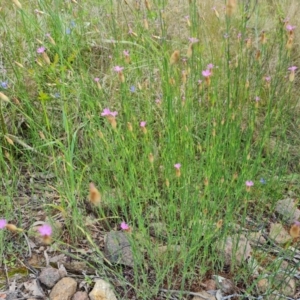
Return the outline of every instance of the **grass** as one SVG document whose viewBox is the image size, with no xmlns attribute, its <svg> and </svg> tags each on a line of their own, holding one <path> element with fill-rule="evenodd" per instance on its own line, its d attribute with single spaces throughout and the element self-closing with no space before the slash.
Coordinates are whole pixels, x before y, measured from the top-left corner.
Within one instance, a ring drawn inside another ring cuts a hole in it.
<svg viewBox="0 0 300 300">
<path fill-rule="evenodd" d="M 90 237 L 91 228 L 87 224 L 86 203 L 89 183 L 94 182 L 102 194 L 102 204 L 98 209 L 99 225 L 106 226 L 106 230 L 119 228 L 121 222 L 126 221 L 133 230 L 130 239 L 134 252 L 135 266 L 133 272 L 132 288 L 140 299 L 153 299 L 160 288 L 187 290 L 210 274 L 222 271 L 225 263 L 218 251 L 221 242 L 233 234 L 232 223 L 247 227 L 247 216 L 257 222 L 271 218 L 275 203 L 289 191 L 299 192 L 299 186 L 292 181 L 299 171 L 299 98 L 297 74 L 291 82 L 289 67 L 299 65 L 297 28 L 290 32 L 286 30 L 285 18 L 290 17 L 289 24 L 297 25 L 296 13 L 300 8 L 296 1 L 246 1 L 237 5 L 232 16 L 222 1 L 215 1 L 216 11 L 210 1 L 151 1 L 151 9 L 142 0 L 137 10 L 138 1 L 93 1 L 75 2 L 30 0 L 22 2 L 22 9 L 11 3 L 2 7 L 0 22 L 2 41 L 0 59 L 1 103 L 0 110 L 0 164 L 2 175 L 1 215 L 26 230 L 31 226 L 27 219 L 36 220 L 34 211 L 24 215 L 18 198 L 26 186 L 27 196 L 38 195 L 37 201 L 51 224 L 55 224 L 55 218 L 61 214 L 63 218 L 63 233 L 55 239 L 58 244 L 63 243 L 76 247 L 83 238 Z M 255 279 L 249 266 L 239 266 L 232 263 L 231 276 L 234 282 L 255 294 Z M 105 265 L 108 270 L 128 284 L 123 277 L 123 270 Z M 160 237 L 153 239 L 151 232 L 154 223 L 164 232 Z M 213 64 L 212 74 L 207 79 L 201 74 L 208 64 Z M 50 181 L 32 179 L 34 174 L 53 175 Z M 117 116 L 100 116 L 105 108 L 118 112 Z M 168 255 L 158 255 L 161 245 L 169 246 Z M 270 274 L 278 269 L 278 261 L 270 261 Z M 245 181 L 254 181 L 254 186 L 247 190 Z M 6 243 L 1 243 L 1 253 L 7 254 Z M 116 66 L 125 67 L 120 73 L 113 70 Z M 2 232 L 2 239 L 6 240 L 10 233 Z M 178 170 L 173 166 L 179 163 L 182 167 Z M 188 38 L 197 38 L 192 45 Z M 293 45 L 287 49 L 288 38 Z M 174 251 L 174 247 L 180 245 L 180 251 Z M 262 177 L 267 184 L 259 182 Z"/>
</svg>

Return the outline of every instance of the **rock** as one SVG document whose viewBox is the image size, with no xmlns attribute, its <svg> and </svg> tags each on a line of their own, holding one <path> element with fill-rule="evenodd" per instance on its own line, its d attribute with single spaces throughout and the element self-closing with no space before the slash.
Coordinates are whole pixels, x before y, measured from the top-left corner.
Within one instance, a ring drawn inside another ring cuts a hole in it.
<svg viewBox="0 0 300 300">
<path fill-rule="evenodd" d="M 221 276 L 215 275 L 213 275 L 213 277 L 215 280 L 217 287 L 217 288 L 221 289 L 222 292 L 226 294 L 230 294 L 234 292 L 235 288 L 235 287 L 234 283 L 230 280 Z"/>
<path fill-rule="evenodd" d="M 263 278 L 258 281 L 256 286 L 257 288 L 258 293 L 263 294 L 267 292 L 270 288 L 271 287 L 268 279 L 267 278 Z"/>
<path fill-rule="evenodd" d="M 280 293 L 287 297 L 292 297 L 295 295 L 296 291 L 296 281 L 292 277 L 282 274 L 276 276 L 275 285 L 277 280 L 277 282 L 278 288 Z"/>
<path fill-rule="evenodd" d="M 61 278 L 66 277 L 67 277 L 67 271 L 63 264 L 60 264 L 59 267 L 58 271 L 60 275 Z"/>
<path fill-rule="evenodd" d="M 90 274 L 94 272 L 94 269 L 87 264 L 89 263 L 85 261 L 81 261 L 73 260 L 70 262 L 64 262 L 64 266 L 69 272 L 77 274 L 82 274 L 83 269 L 85 272 Z M 100 256 L 98 260 L 100 264 L 101 257 L 100 259 Z"/>
<path fill-rule="evenodd" d="M 104 252 L 107 259 L 113 263 L 117 263 L 132 267 L 133 267 L 133 256 L 131 247 L 129 241 L 127 237 L 127 234 L 119 231 L 110 231 L 105 237 Z"/>
<path fill-rule="evenodd" d="M 82 291 L 79 291 L 77 292 L 73 295 L 72 300 L 89 300 L 88 294 L 87 293 Z"/>
<path fill-rule="evenodd" d="M 261 232 L 260 231 L 258 232 L 252 232 L 248 235 L 248 239 L 250 243 L 251 246 L 263 245 L 266 244 L 267 241 L 266 240 L 263 236 Z"/>
<path fill-rule="evenodd" d="M 269 235 L 269 237 L 277 243 L 279 244 L 283 244 L 287 242 L 291 239 L 291 236 L 289 234 L 280 223 L 271 223 Z"/>
<path fill-rule="evenodd" d="M 77 282 L 73 279 L 69 277 L 65 277 L 56 283 L 51 292 L 49 296 L 50 298 L 50 300 L 70 300 L 76 291 L 77 286 Z"/>
<path fill-rule="evenodd" d="M 210 300 L 216 300 L 215 296 L 214 296 L 210 294 L 205 291 L 200 291 L 202 292 L 198 292 L 196 293 L 200 295 L 198 296 L 196 296 L 191 299 L 195 300 L 201 300 L 205 299 Z"/>
<path fill-rule="evenodd" d="M 38 283 L 36 279 L 30 279 L 29 281 L 25 282 L 24 281 L 24 286 L 27 292 L 29 292 L 30 295 L 39 298 L 44 298 L 45 296 L 43 291 Z M 11 298 L 13 299 L 17 299 L 17 297 L 15 298 Z"/>
<path fill-rule="evenodd" d="M 300 211 L 296 206 L 293 199 L 289 198 L 285 199 L 284 199 L 277 202 L 276 205 L 275 211 L 281 216 L 284 221 L 290 224 L 291 224 L 296 221 L 299 220 L 300 216 Z"/>
<path fill-rule="evenodd" d="M 95 285 L 93 289 L 89 294 L 90 299 L 93 300 L 117 300 L 113 290 L 112 289 L 110 284 L 105 281 L 101 279 L 98 279 L 95 283 Z"/>
<path fill-rule="evenodd" d="M 225 259 L 225 264 L 230 265 L 231 265 L 233 261 L 237 263 L 237 265 L 241 265 L 243 261 L 247 259 L 252 256 L 251 255 L 252 249 L 249 242 L 245 236 L 236 234 L 235 235 L 227 237 L 225 243 L 225 247 L 221 247 L 221 255 L 223 255 Z"/>
<path fill-rule="evenodd" d="M 59 270 L 56 269 L 51 267 L 45 267 L 41 272 L 38 278 L 42 284 L 43 283 L 47 288 L 52 288 L 59 280 L 61 277 Z"/>
</svg>

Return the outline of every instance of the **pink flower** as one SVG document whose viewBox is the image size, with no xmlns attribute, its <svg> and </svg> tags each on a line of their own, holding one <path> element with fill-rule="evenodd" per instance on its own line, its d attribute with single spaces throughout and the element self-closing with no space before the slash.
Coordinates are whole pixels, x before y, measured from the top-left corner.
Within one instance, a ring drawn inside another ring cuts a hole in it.
<svg viewBox="0 0 300 300">
<path fill-rule="evenodd" d="M 37 53 L 40 54 L 44 53 L 46 49 L 43 45 L 42 47 L 37 48 Z"/>
<path fill-rule="evenodd" d="M 197 81 L 199 85 L 202 83 L 202 80 L 199 80 Z"/>
<path fill-rule="evenodd" d="M 118 112 L 116 111 L 112 112 L 112 110 L 111 112 L 109 108 L 104 108 L 103 113 L 102 111 L 101 116 L 112 116 L 114 117 L 118 115 Z"/>
<path fill-rule="evenodd" d="M 0 219 L 0 229 L 2 229 L 6 227 L 7 223 L 8 222 L 4 219 Z"/>
<path fill-rule="evenodd" d="M 198 42 L 199 40 L 199 39 L 192 37 L 189 38 L 190 43 L 192 43 L 193 44 Z"/>
<path fill-rule="evenodd" d="M 145 127 L 146 125 L 146 121 L 142 121 L 141 123 L 140 121 L 140 127 Z"/>
<path fill-rule="evenodd" d="M 120 226 L 122 230 L 128 230 L 129 229 L 129 225 L 125 222 L 123 222 L 125 221 L 121 222 Z"/>
<path fill-rule="evenodd" d="M 211 63 L 207 65 L 207 69 L 210 70 L 214 68 L 214 65 Z"/>
<path fill-rule="evenodd" d="M 181 168 L 181 164 L 179 163 L 177 163 L 173 166 L 178 170 Z"/>
<path fill-rule="evenodd" d="M 124 68 L 125 67 L 115 66 L 114 69 L 114 71 L 118 73 L 122 72 L 122 71 Z"/>
<path fill-rule="evenodd" d="M 124 50 L 123 53 L 125 57 L 129 57 L 129 51 L 128 50 Z"/>
<path fill-rule="evenodd" d="M 247 181 L 245 182 L 246 186 L 247 187 L 252 187 L 254 185 L 253 181 Z"/>
<path fill-rule="evenodd" d="M 209 70 L 204 70 L 203 72 L 202 70 L 202 74 L 205 78 L 206 76 L 206 78 L 211 76 L 211 71 Z"/>
<path fill-rule="evenodd" d="M 291 66 L 293 67 L 289 67 L 288 70 L 292 71 L 290 72 L 294 72 L 299 68 L 295 66 Z"/>
<path fill-rule="evenodd" d="M 256 96 L 255 99 L 255 101 L 260 101 L 260 97 Z"/>
<path fill-rule="evenodd" d="M 266 76 L 265 79 L 268 83 L 269 82 L 271 81 L 271 77 L 270 76 Z"/>
<path fill-rule="evenodd" d="M 94 79 L 95 82 L 99 82 L 100 78 L 97 77 L 95 78 Z"/>
<path fill-rule="evenodd" d="M 289 24 L 286 26 L 286 29 L 289 31 L 293 31 L 296 27 L 297 26 L 293 26 Z"/>
<path fill-rule="evenodd" d="M 158 97 L 155 101 L 155 103 L 160 104 L 161 102 L 161 101 Z"/>
<path fill-rule="evenodd" d="M 39 233 L 43 236 L 46 237 L 44 236 L 48 237 L 51 236 L 52 232 L 52 229 L 50 225 L 46 224 L 43 225 L 38 228 Z"/>
<path fill-rule="evenodd" d="M 294 225 L 299 226 L 300 226 L 300 222 L 299 221 L 295 221 L 294 224 Z"/>
</svg>

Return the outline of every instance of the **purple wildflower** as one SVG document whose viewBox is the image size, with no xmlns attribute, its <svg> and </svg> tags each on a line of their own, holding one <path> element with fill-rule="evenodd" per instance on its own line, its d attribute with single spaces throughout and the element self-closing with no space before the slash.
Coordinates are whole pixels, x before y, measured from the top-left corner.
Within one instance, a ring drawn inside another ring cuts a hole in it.
<svg viewBox="0 0 300 300">
<path fill-rule="evenodd" d="M 296 27 L 297 26 L 293 26 L 289 24 L 286 26 L 286 29 L 289 31 L 293 31 Z"/>
<path fill-rule="evenodd" d="M 254 185 L 253 181 L 247 181 L 245 182 L 246 186 L 247 187 L 252 187 Z"/>
<path fill-rule="evenodd" d="M 118 112 L 116 111 L 112 112 L 112 110 L 111 112 L 109 108 L 104 108 L 103 113 L 102 111 L 101 116 L 112 116 L 114 117 L 118 115 Z"/>
<path fill-rule="evenodd" d="M 0 219 L 0 229 L 2 229 L 6 227 L 7 223 L 6 219 Z"/>
<path fill-rule="evenodd" d="M 192 37 L 189 38 L 190 43 L 192 43 L 193 44 L 198 42 L 199 40 L 199 39 Z"/>
<path fill-rule="evenodd" d="M 121 222 L 120 226 L 122 230 L 126 230 L 125 231 L 129 229 L 129 225 L 125 222 L 123 222 L 125 221 Z"/>
<path fill-rule="evenodd" d="M 46 49 L 44 46 L 40 46 L 42 47 L 37 48 L 37 53 L 40 54 L 44 53 Z"/>
<path fill-rule="evenodd" d="M 202 70 L 202 74 L 204 77 L 208 77 L 211 76 L 211 71 L 209 70 L 204 70 L 203 72 Z"/>
<path fill-rule="evenodd" d="M 1 82 L 0 84 L 3 89 L 7 89 L 8 87 L 8 82 L 6 81 Z"/>
<path fill-rule="evenodd" d="M 122 72 L 122 71 L 124 68 L 125 67 L 115 66 L 114 69 L 114 71 L 118 73 Z"/>
<path fill-rule="evenodd" d="M 175 163 L 177 164 L 174 164 L 175 169 L 179 170 L 181 168 L 181 164 L 179 163 Z"/>
<path fill-rule="evenodd" d="M 293 67 L 289 67 L 288 70 L 292 72 L 294 72 L 299 68 L 295 66 L 291 66 Z"/>
<path fill-rule="evenodd" d="M 52 229 L 50 225 L 46 224 L 43 225 L 38 228 L 39 233 L 43 236 L 46 237 L 47 237 L 51 236 L 52 232 Z"/>
</svg>

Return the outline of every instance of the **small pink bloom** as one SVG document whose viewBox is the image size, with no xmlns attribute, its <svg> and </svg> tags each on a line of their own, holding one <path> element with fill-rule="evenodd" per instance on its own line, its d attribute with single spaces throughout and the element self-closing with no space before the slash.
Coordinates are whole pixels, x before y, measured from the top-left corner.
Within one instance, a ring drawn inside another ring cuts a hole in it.
<svg viewBox="0 0 300 300">
<path fill-rule="evenodd" d="M 255 99 L 255 101 L 260 101 L 260 97 L 256 96 Z"/>
<path fill-rule="evenodd" d="M 199 85 L 202 83 L 202 80 L 199 80 L 197 81 Z"/>
<path fill-rule="evenodd" d="M 268 83 L 269 82 L 271 81 L 271 77 L 270 76 L 266 76 L 265 79 Z"/>
<path fill-rule="evenodd" d="M 178 170 L 181 168 L 181 164 L 179 163 L 177 163 L 173 166 Z"/>
<path fill-rule="evenodd" d="M 205 77 L 210 77 L 211 75 L 211 71 L 209 70 L 204 70 L 203 72 L 202 70 L 202 75 Z"/>
<path fill-rule="evenodd" d="M 100 78 L 97 77 L 95 78 L 94 79 L 95 82 L 99 82 Z"/>
<path fill-rule="evenodd" d="M 112 112 L 112 110 L 111 112 L 109 108 L 104 108 L 103 113 L 102 111 L 101 116 L 112 116 L 114 117 L 118 115 L 118 112 L 116 111 Z"/>
<path fill-rule="evenodd" d="M 128 230 L 129 229 L 129 225 L 125 222 L 123 222 L 125 221 L 121 222 L 120 226 L 122 230 Z"/>
<path fill-rule="evenodd" d="M 185 19 L 188 20 L 190 18 L 189 15 L 184 16 Z"/>
<path fill-rule="evenodd" d="M 125 67 L 115 66 L 114 69 L 114 71 L 118 73 L 122 72 L 122 71 L 124 68 Z"/>
<path fill-rule="evenodd" d="M 252 187 L 254 185 L 253 181 L 246 181 L 245 183 L 247 187 Z"/>
<path fill-rule="evenodd" d="M 295 221 L 294 224 L 294 225 L 299 226 L 300 226 L 300 222 L 299 221 Z"/>
<path fill-rule="evenodd" d="M 112 113 L 111 112 L 109 108 L 104 108 L 103 113 L 102 111 L 101 116 L 108 116 Z"/>
<path fill-rule="evenodd" d="M 157 99 L 156 98 L 155 103 L 160 104 L 161 102 L 161 100 L 159 99 Z"/>
<path fill-rule="evenodd" d="M 214 68 L 214 65 L 211 63 L 207 65 L 207 69 L 210 70 Z"/>
<path fill-rule="evenodd" d="M 291 67 L 289 67 L 288 70 L 290 70 L 292 72 L 296 71 L 298 68 L 299 67 L 293 66 Z"/>
<path fill-rule="evenodd" d="M 286 29 L 289 31 L 293 31 L 296 27 L 297 26 L 293 26 L 289 24 L 286 26 Z"/>
<path fill-rule="evenodd" d="M 110 112 L 110 115 L 114 117 L 115 117 L 119 114 L 118 113 L 117 111 L 112 111 L 114 112 Z"/>
<path fill-rule="evenodd" d="M 6 228 L 4 227 L 7 225 L 7 221 L 4 219 L 0 219 L 0 229 Z"/>
<path fill-rule="evenodd" d="M 46 224 L 43 225 L 38 228 L 39 233 L 43 236 L 51 236 L 52 232 L 52 229 L 50 225 Z"/>
<path fill-rule="evenodd" d="M 192 43 L 193 44 L 198 42 L 199 40 L 199 39 L 192 37 L 189 38 L 190 43 Z"/>
<path fill-rule="evenodd" d="M 140 121 L 140 127 L 145 127 L 146 125 L 146 121 L 142 121 L 141 123 Z"/>
<path fill-rule="evenodd" d="M 124 50 L 123 53 L 125 57 L 129 57 L 129 51 L 128 50 Z"/>
<path fill-rule="evenodd" d="M 43 45 L 42 47 L 37 48 L 37 53 L 40 54 L 44 53 L 46 49 Z"/>
</svg>

